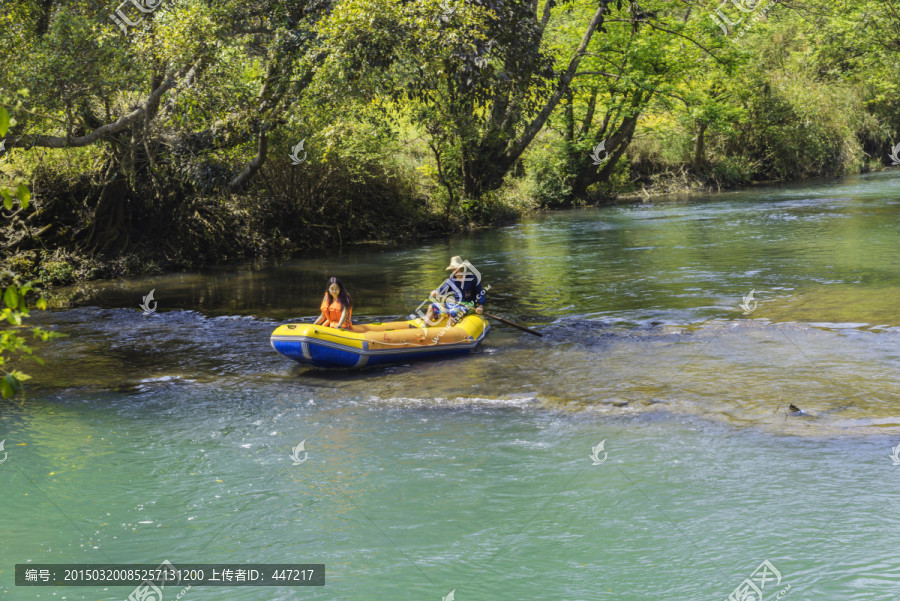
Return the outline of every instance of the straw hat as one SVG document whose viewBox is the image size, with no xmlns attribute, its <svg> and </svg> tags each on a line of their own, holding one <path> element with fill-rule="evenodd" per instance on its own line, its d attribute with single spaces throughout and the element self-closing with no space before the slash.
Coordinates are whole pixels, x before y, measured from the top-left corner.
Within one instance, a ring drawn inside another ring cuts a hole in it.
<svg viewBox="0 0 900 601">
<path fill-rule="evenodd" d="M 451 258 L 450 265 L 445 270 L 451 270 L 456 271 L 464 266 L 464 261 L 461 256 L 455 256 Z"/>
</svg>

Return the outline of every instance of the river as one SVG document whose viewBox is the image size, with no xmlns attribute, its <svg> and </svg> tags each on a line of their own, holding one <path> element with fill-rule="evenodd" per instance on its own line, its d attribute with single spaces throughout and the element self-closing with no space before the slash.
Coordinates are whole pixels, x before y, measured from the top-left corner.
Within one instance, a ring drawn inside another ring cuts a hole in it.
<svg viewBox="0 0 900 601">
<path fill-rule="evenodd" d="M 33 314 L 32 322 L 68 335 L 36 350 L 47 364 L 33 367 L 24 403 L 2 405 L 0 431 L 7 457 L 0 465 L 0 591 L 4 599 L 125 600 L 133 587 L 14 587 L 15 563 L 325 563 L 325 587 L 196 587 L 165 591 L 165 600 L 307 600 L 451 599 L 455 601 L 724 600 L 736 589 L 760 590 L 765 600 L 895 601 L 900 595 L 900 558 L 894 554 L 900 523 L 890 504 L 900 493 L 900 459 L 891 459 L 900 431 L 900 172 L 859 177 L 539 215 L 509 226 L 418 244 L 334 249 L 291 260 L 225 264 L 207 270 L 128 281 L 96 282 L 57 291 L 55 310 Z M 442 279 L 450 256 L 469 258 L 490 286 L 487 309 L 541 331 L 542 339 L 497 323 L 473 356 L 347 372 L 304 368 L 273 352 L 267 337 L 278 323 L 314 319 L 327 276 L 341 276 L 353 296 L 356 321 L 407 316 Z M 137 306 L 152 288 L 158 306 L 149 316 Z"/>
</svg>

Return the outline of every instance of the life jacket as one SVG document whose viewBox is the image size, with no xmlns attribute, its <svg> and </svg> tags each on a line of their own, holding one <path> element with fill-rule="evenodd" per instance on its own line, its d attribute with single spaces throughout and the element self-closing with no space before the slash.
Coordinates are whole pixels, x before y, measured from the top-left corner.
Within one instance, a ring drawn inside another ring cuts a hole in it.
<svg viewBox="0 0 900 601">
<path fill-rule="evenodd" d="M 322 325 L 329 327 L 336 327 L 340 320 L 343 310 L 342 304 L 337 300 L 330 302 L 331 295 L 326 292 L 320 307 L 321 311 L 325 316 L 326 320 Z M 352 313 L 352 307 L 349 307 L 347 318 L 344 323 L 343 328 L 348 329 L 352 327 L 351 321 Z"/>
</svg>

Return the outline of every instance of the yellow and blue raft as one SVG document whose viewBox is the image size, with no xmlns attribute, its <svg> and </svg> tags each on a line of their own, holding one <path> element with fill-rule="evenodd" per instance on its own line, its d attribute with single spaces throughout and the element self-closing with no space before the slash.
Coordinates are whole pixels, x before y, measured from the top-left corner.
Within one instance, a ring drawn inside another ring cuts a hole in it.
<svg viewBox="0 0 900 601">
<path fill-rule="evenodd" d="M 449 327 L 446 315 L 433 326 L 426 327 L 422 319 L 380 323 L 354 325 L 352 331 L 310 324 L 285 324 L 276 328 L 270 338 L 271 345 L 279 353 L 301 363 L 322 367 L 360 368 L 367 366 L 451 355 L 468 354 L 475 350 L 489 332 L 491 326 L 483 316 L 473 313 L 465 316 L 459 323 Z"/>
</svg>

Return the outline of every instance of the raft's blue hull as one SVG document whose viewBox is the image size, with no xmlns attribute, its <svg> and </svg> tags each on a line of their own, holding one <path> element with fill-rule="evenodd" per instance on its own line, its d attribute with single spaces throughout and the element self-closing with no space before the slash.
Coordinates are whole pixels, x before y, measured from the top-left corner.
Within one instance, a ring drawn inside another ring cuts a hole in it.
<svg viewBox="0 0 900 601">
<path fill-rule="evenodd" d="M 411 361 L 430 358 L 469 354 L 477 347 L 477 343 L 458 348 L 437 348 L 378 351 L 360 351 L 356 349 L 334 348 L 328 343 L 312 340 L 272 340 L 272 346 L 279 353 L 301 363 L 322 367 L 336 367 L 357 368 L 366 366 Z"/>
</svg>

